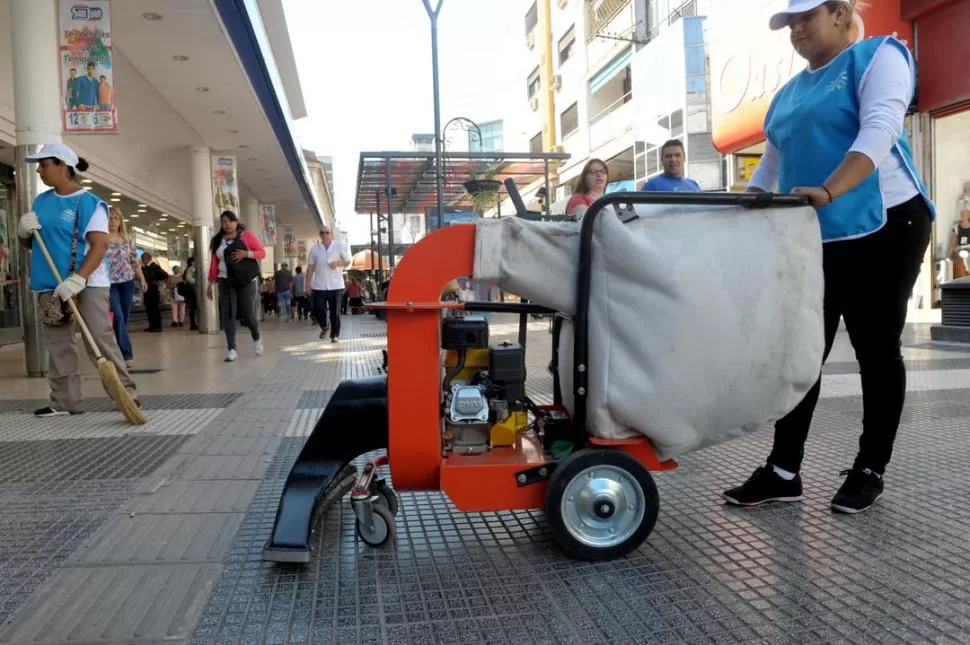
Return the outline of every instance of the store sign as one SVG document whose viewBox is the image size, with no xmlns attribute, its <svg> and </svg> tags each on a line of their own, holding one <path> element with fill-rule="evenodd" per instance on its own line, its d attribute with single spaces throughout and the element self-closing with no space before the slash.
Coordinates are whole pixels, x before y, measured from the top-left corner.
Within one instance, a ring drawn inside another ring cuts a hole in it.
<svg viewBox="0 0 970 645">
<path fill-rule="evenodd" d="M 91 0 L 84 2 L 72 0 L 59 0 L 59 50 L 62 124 L 65 133 L 114 133 L 118 131 L 113 70 L 113 58 L 110 23 L 110 0 Z"/>
<path fill-rule="evenodd" d="M 277 223 L 275 205 L 261 204 L 260 209 L 261 235 L 263 246 L 269 246 L 274 245 L 276 241 L 277 231 Z"/>
<path fill-rule="evenodd" d="M 711 76 L 714 131 L 713 138 L 715 146 L 723 153 L 734 152 L 764 140 L 764 119 L 772 99 L 781 87 L 806 67 L 806 61 L 798 56 L 791 44 L 789 29 L 770 31 L 767 25 L 771 15 L 788 7 L 786 0 L 772 0 L 744 19 L 743 28 L 735 28 L 711 44 Z M 900 0 L 882 0 L 857 15 L 852 30 L 852 37 L 856 42 L 873 35 L 893 35 L 912 47 L 912 26 L 900 20 Z"/>
<path fill-rule="evenodd" d="M 213 155 L 211 163 L 214 218 L 217 222 L 221 213 L 228 210 L 240 216 L 236 160 L 236 156 L 228 155 Z"/>
</svg>

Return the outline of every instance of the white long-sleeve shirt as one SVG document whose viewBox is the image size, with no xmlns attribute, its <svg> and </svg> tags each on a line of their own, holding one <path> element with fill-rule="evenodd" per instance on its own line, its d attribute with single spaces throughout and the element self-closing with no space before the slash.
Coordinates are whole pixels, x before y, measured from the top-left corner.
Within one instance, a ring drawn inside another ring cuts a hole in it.
<svg viewBox="0 0 970 645">
<path fill-rule="evenodd" d="M 904 118 L 912 96 L 912 70 L 906 56 L 895 46 L 883 46 L 876 53 L 867 72 L 861 81 L 859 90 L 860 108 L 860 130 L 849 151 L 865 154 L 879 170 L 881 187 L 885 207 L 890 208 L 908 201 L 919 193 L 919 189 L 894 148 L 903 132 Z M 779 179 L 780 151 L 768 140 L 763 156 L 749 182 L 750 186 L 766 191 L 773 191 Z M 817 73 L 825 67 L 814 70 L 809 69 L 807 73 Z"/>
</svg>

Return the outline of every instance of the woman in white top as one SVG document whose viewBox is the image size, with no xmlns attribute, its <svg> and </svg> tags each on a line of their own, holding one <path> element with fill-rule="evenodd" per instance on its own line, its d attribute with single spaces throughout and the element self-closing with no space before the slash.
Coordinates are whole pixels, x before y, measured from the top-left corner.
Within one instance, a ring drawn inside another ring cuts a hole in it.
<svg viewBox="0 0 970 645">
<path fill-rule="evenodd" d="M 852 26 L 861 3 L 856 0 L 790 0 L 788 10 L 772 17 L 771 29 L 789 27 L 794 50 L 808 61 L 808 68 L 791 79 L 773 99 L 765 120 L 766 152 L 750 183 L 749 191 L 770 191 L 777 184 L 781 192 L 807 195 L 817 210 L 824 247 L 824 324 L 827 356 L 843 317 L 860 366 L 864 406 L 863 429 L 856 461 L 830 504 L 833 510 L 850 514 L 866 510 L 883 494 L 883 474 L 889 462 L 904 403 L 907 377 L 900 349 L 908 302 L 926 250 L 935 211 L 913 161 L 903 121 L 915 88 L 915 64 L 906 46 L 892 37 L 874 38 L 853 43 Z M 746 483 L 723 493 L 730 504 L 752 506 L 771 501 L 796 501 L 802 499 L 802 484 L 798 473 L 820 386 L 820 379 L 802 402 L 776 425 L 774 446 L 765 466 L 758 468 Z"/>
</svg>

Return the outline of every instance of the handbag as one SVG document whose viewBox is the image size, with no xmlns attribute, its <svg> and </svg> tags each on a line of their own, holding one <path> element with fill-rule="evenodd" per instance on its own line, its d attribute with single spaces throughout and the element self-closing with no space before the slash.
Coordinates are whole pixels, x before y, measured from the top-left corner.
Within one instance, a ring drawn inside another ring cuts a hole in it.
<svg viewBox="0 0 970 645">
<path fill-rule="evenodd" d="M 37 292 L 37 312 L 43 324 L 53 327 L 73 323 L 73 315 L 67 302 L 55 295 L 54 290 Z M 70 263 L 68 273 L 75 269 L 77 251 L 79 235 L 79 197 L 75 205 L 74 229 L 73 231 Z"/>
<path fill-rule="evenodd" d="M 261 274 L 260 267 L 258 260 L 248 258 L 237 262 L 232 259 L 232 253 L 237 250 L 249 251 L 247 245 L 242 241 L 240 232 L 234 240 L 228 240 L 223 254 L 223 258 L 226 267 L 229 286 L 234 289 L 240 289 L 247 286 Z"/>
</svg>

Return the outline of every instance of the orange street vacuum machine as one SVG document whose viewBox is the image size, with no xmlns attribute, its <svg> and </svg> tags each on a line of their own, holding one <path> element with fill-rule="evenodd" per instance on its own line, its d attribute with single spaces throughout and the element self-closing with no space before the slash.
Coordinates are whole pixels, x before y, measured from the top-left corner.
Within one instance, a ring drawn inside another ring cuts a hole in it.
<svg viewBox="0 0 970 645">
<path fill-rule="evenodd" d="M 594 223 L 607 205 L 666 204 L 780 206 L 785 197 L 752 194 L 614 193 L 598 199 L 587 212 L 581 225 L 574 350 L 572 415 L 563 405 L 558 376 L 558 343 L 562 317 L 553 316 L 554 405 L 536 405 L 526 395 L 525 327 L 529 314 L 556 314 L 533 303 L 455 303 L 439 301 L 443 286 L 456 277 L 473 275 L 476 226 L 455 225 L 432 232 L 408 250 L 395 272 L 386 302 L 371 305 L 387 310 L 387 374 L 342 382 L 336 389 L 288 476 L 263 560 L 306 564 L 310 558 L 311 535 L 317 516 L 349 492 L 359 538 L 370 546 L 381 546 L 394 538 L 398 499 L 388 483 L 377 476 L 378 467 L 388 463 L 397 491 L 443 491 L 461 512 L 544 509 L 554 538 L 568 555 L 591 561 L 617 558 L 638 547 L 649 535 L 658 516 L 659 496 L 650 472 L 676 469 L 676 461 L 660 461 L 647 437 L 607 441 L 588 434 L 586 424 L 588 363 L 588 316 Z M 488 322 L 475 312 L 519 313 L 518 343 L 489 343 Z M 387 450 L 358 469 L 354 463 L 364 454 Z M 513 185 L 509 189 L 521 216 L 525 209 Z M 634 217 L 633 208 L 616 208 Z M 466 316 L 456 316 L 453 309 L 463 309 Z"/>
</svg>

